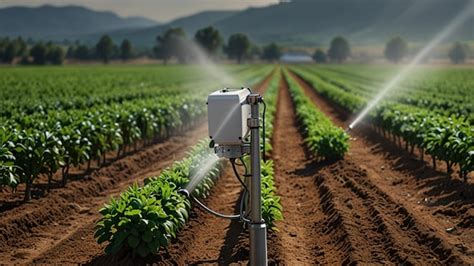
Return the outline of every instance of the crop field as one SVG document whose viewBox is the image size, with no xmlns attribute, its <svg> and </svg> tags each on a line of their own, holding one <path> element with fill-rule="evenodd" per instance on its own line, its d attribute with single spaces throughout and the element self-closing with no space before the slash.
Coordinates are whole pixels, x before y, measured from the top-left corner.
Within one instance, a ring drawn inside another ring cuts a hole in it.
<svg viewBox="0 0 474 266">
<path fill-rule="evenodd" d="M 222 213 L 237 213 L 245 193 L 230 164 L 222 159 L 203 169 L 202 163 L 209 155 L 206 108 L 207 95 L 225 86 L 217 76 L 208 76 L 200 66 L 188 65 L 82 66 L 1 68 L 0 81 L 0 264 L 93 264 L 247 264 L 249 259 L 248 231 L 240 221 L 220 219 L 205 212 L 177 191 L 192 182 L 195 175 L 204 175 L 192 194 L 211 208 Z M 400 66 L 378 65 L 279 65 L 269 64 L 229 65 L 215 66 L 238 86 L 248 86 L 265 98 L 265 159 L 262 163 L 262 200 L 263 216 L 268 228 L 268 257 L 271 264 L 299 265 L 316 264 L 375 264 L 474 265 L 474 70 L 466 67 L 420 66 L 375 107 L 362 122 L 349 131 L 348 126 L 373 97 L 398 70 Z M 244 159 L 237 166 L 239 172 L 244 172 Z"/>
</svg>

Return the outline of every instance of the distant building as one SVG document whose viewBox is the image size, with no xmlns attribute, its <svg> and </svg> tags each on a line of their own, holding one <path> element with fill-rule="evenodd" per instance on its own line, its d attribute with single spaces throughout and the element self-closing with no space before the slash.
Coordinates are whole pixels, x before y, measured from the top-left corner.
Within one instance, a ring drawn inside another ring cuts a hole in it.
<svg viewBox="0 0 474 266">
<path fill-rule="evenodd" d="M 290 52 L 286 52 L 281 56 L 280 61 L 284 63 L 311 63 L 313 60 L 310 54 L 306 52 L 302 51 L 288 51 Z"/>
</svg>

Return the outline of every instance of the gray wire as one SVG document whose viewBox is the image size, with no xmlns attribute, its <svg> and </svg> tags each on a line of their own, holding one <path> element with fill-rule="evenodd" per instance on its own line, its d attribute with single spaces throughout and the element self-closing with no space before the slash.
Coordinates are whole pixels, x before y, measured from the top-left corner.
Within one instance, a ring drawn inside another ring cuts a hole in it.
<svg viewBox="0 0 474 266">
<path fill-rule="evenodd" d="M 239 220 L 241 219 L 241 215 L 228 215 L 219 213 L 209 208 L 199 201 L 198 199 L 191 195 L 190 198 L 194 201 L 202 208 L 206 211 L 212 214 L 221 218 L 235 220 Z"/>
</svg>

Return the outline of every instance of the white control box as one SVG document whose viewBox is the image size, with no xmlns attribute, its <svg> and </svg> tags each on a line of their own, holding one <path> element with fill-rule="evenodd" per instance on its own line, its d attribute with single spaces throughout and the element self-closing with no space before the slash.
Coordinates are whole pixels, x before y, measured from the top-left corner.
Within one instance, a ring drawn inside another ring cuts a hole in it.
<svg viewBox="0 0 474 266">
<path fill-rule="evenodd" d="M 208 128 L 210 137 L 217 145 L 240 145 L 247 134 L 249 130 L 247 124 L 247 119 L 250 118 L 250 105 L 247 104 L 247 97 L 250 93 L 250 90 L 244 89 L 232 91 L 226 89 L 214 92 L 208 96 Z"/>
</svg>

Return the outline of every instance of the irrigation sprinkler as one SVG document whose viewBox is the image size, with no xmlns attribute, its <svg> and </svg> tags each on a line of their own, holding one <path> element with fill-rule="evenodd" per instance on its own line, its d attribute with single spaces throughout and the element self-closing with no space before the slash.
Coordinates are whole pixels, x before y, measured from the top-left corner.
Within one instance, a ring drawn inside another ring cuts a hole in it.
<svg viewBox="0 0 474 266">
<path fill-rule="evenodd" d="M 263 98 L 258 94 L 254 94 L 248 87 L 237 90 L 224 89 L 211 93 L 208 97 L 208 128 L 211 141 L 210 146 L 218 157 L 230 159 L 235 175 L 244 188 L 240 204 L 240 213 L 236 215 L 227 215 L 219 213 L 207 207 L 198 200 L 188 190 L 180 190 L 183 194 L 191 198 L 195 203 L 206 211 L 221 218 L 240 220 L 248 225 L 250 240 L 250 265 L 267 265 L 267 251 L 266 224 L 262 217 L 261 183 L 260 146 L 260 127 L 259 104 L 264 103 Z M 246 168 L 244 156 L 250 156 L 250 173 L 244 173 L 245 180 L 241 179 L 236 167 L 236 160 L 240 160 Z"/>
</svg>

